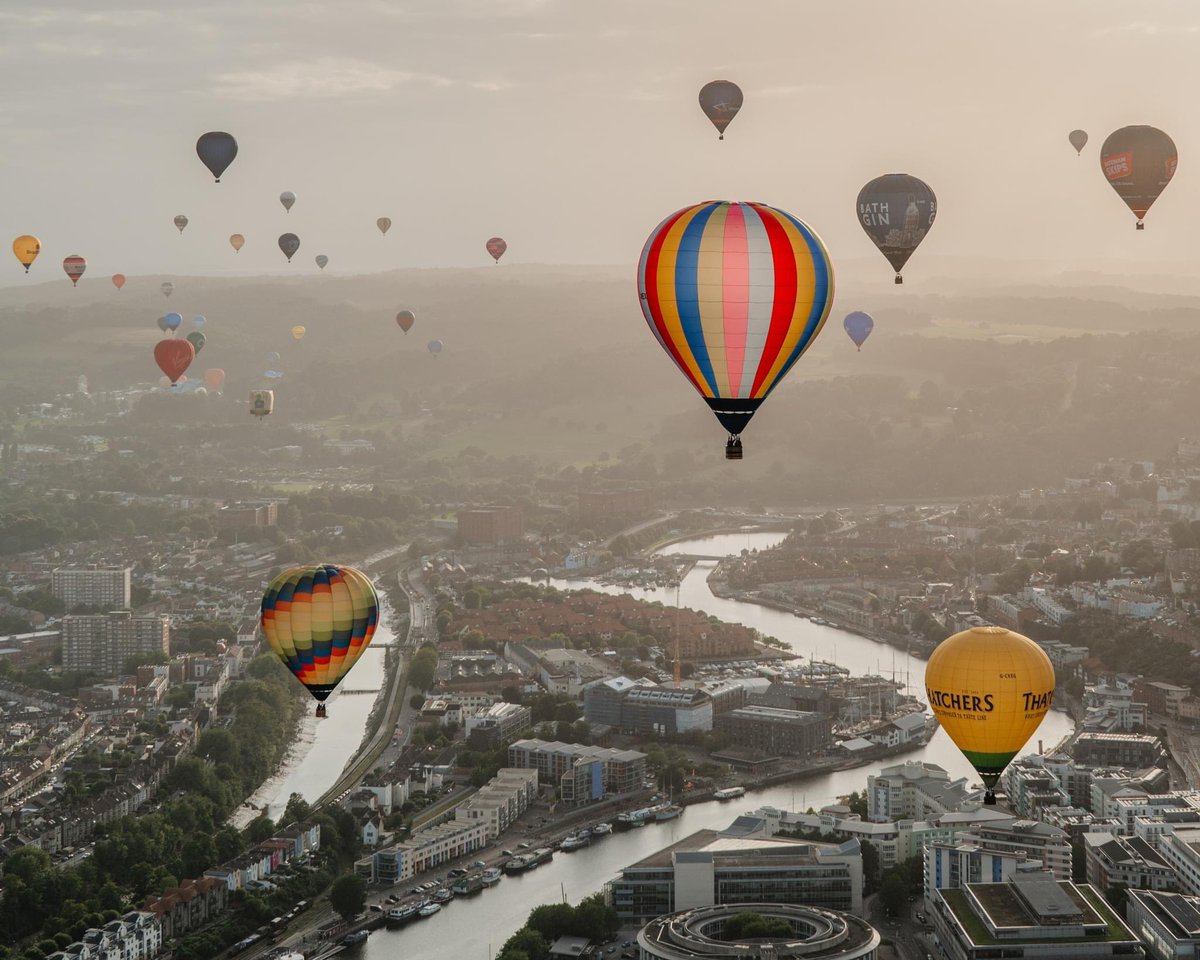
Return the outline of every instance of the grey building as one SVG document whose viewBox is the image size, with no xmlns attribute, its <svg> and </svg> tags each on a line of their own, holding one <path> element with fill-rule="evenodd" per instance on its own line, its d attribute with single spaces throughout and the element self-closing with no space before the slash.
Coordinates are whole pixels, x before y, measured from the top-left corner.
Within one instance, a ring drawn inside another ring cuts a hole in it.
<svg viewBox="0 0 1200 960">
<path fill-rule="evenodd" d="M 52 571 L 51 582 L 53 595 L 62 601 L 67 610 L 82 606 L 101 608 L 107 610 L 128 609 L 131 605 L 131 568 L 104 568 L 92 566 L 83 568 L 62 567 Z"/>
<path fill-rule="evenodd" d="M 123 671 L 126 660 L 132 657 L 158 653 L 169 656 L 169 625 L 166 616 L 150 616 L 134 617 L 130 611 L 116 611 L 105 614 L 91 615 L 69 615 L 62 620 L 63 658 L 63 670 L 93 673 L 103 676 L 117 676 Z"/>
<path fill-rule="evenodd" d="M 764 706 L 746 706 L 718 716 L 715 723 L 715 730 L 728 734 L 733 745 L 758 751 L 766 755 L 795 758 L 816 755 L 826 750 L 832 744 L 832 720 L 828 715 Z"/>
<path fill-rule="evenodd" d="M 500 702 L 480 709 L 465 719 L 465 731 L 471 748 L 475 750 L 491 750 L 529 730 L 532 725 L 532 714 L 530 708 L 514 703 Z"/>
</svg>

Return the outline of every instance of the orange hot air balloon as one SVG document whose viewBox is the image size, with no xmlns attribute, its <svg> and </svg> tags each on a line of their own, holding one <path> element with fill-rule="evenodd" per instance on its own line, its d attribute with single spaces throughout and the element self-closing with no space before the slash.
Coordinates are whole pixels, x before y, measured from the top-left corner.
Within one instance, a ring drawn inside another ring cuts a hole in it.
<svg viewBox="0 0 1200 960">
<path fill-rule="evenodd" d="M 117 289 L 119 290 L 125 285 L 126 281 L 125 275 L 118 273 L 112 276 L 112 282 Z"/>
<path fill-rule="evenodd" d="M 222 389 L 225 379 L 225 373 L 223 369 L 217 368 L 211 368 L 204 371 L 204 380 L 207 387 L 214 392 L 218 392 Z"/>
<path fill-rule="evenodd" d="M 26 273 L 40 252 L 40 239 L 31 235 L 23 235 L 16 238 L 13 242 L 12 247 L 14 254 L 22 265 Z"/>
</svg>

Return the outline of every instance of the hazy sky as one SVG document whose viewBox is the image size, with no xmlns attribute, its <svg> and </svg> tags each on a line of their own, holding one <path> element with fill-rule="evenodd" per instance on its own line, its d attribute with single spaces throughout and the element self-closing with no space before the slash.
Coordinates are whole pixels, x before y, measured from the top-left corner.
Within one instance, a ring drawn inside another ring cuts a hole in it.
<svg viewBox="0 0 1200 960">
<path fill-rule="evenodd" d="M 853 203 L 860 185 L 879 173 L 905 171 L 926 179 L 939 195 L 938 223 L 905 273 L 919 284 L 921 257 L 958 255 L 1090 262 L 1189 258 L 1200 195 L 1200 148 L 1195 91 L 1200 84 L 1200 5 L 1194 0 L 1028 0 L 986 4 L 972 0 L 396 0 L 128 2 L 42 0 L 0 6 L 0 159 L 4 248 L 0 284 L 25 282 L 6 247 L 11 236 L 30 231 L 44 240 L 36 278 L 60 277 L 63 256 L 82 253 L 96 274 L 314 272 L 313 256 L 328 254 L 331 272 L 486 264 L 484 240 L 498 233 L 510 242 L 506 263 L 629 263 L 631 271 L 646 235 L 662 217 L 684 204 L 711 198 L 760 200 L 785 208 L 813 225 L 838 260 L 877 256 L 857 224 Z M 1131 122 L 1162 126 L 1180 147 L 1179 172 L 1140 232 L 1099 171 L 1097 149 L 1108 131 Z M 699 85 L 718 76 L 738 81 L 747 101 L 722 144 L 696 105 Z M 217 186 L 194 155 L 196 136 L 211 129 L 233 132 L 242 152 Z M 302 237 L 296 263 L 286 268 L 275 238 L 289 228 Z M 1065 139 L 1076 125 L 1093 137 L 1080 159 Z M 233 231 L 247 235 L 247 245 L 236 257 L 226 241 Z M 299 196 L 291 215 L 276 200 L 284 189 Z M 385 239 L 373 223 L 382 214 L 395 222 Z M 192 220 L 182 237 L 171 223 L 178 212 Z M 879 255 L 879 283 L 891 280 Z"/>
</svg>

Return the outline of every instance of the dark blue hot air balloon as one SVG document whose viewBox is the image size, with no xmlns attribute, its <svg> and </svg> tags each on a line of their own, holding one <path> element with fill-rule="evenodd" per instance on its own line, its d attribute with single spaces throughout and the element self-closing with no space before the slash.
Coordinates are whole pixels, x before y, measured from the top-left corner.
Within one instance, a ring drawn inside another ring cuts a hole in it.
<svg viewBox="0 0 1200 960">
<path fill-rule="evenodd" d="M 216 182 L 220 182 L 220 177 L 238 155 L 238 145 L 236 140 L 231 134 L 224 132 L 209 132 L 202 135 L 196 143 L 196 152 L 200 159 L 213 175 Z"/>
<path fill-rule="evenodd" d="M 860 311 L 853 311 L 844 318 L 844 329 L 859 350 L 871 333 L 874 326 L 873 318 L 867 313 Z"/>
</svg>

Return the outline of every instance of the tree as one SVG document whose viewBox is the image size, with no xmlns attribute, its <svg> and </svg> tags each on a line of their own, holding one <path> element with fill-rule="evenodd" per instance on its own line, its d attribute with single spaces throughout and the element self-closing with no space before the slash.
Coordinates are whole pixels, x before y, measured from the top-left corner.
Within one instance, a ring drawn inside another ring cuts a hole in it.
<svg viewBox="0 0 1200 960">
<path fill-rule="evenodd" d="M 311 806 L 298 792 L 292 792 L 289 797 L 281 822 L 287 824 L 306 821 L 311 814 Z"/>
<path fill-rule="evenodd" d="M 274 834 L 276 827 L 270 817 L 263 813 L 248 824 L 244 831 L 248 841 L 254 843 L 261 843 L 271 838 Z"/>
<path fill-rule="evenodd" d="M 851 813 L 857 816 L 864 821 L 868 819 L 868 801 L 865 793 L 861 794 L 857 791 L 853 791 L 847 798 L 847 805 Z"/>
<path fill-rule="evenodd" d="M 366 882 L 364 878 L 352 873 L 339 877 L 333 884 L 330 890 L 330 906 L 348 923 L 364 911 L 366 904 Z"/>
<path fill-rule="evenodd" d="M 908 887 L 900 873 L 893 870 L 886 874 L 879 890 L 879 899 L 887 914 L 891 916 L 899 916 L 905 908 L 909 892 Z"/>
<path fill-rule="evenodd" d="M 741 912 L 725 921 L 719 938 L 728 942 L 737 942 L 747 939 L 778 939 L 791 937 L 792 933 L 791 923 L 781 917 L 765 917 L 759 913 L 749 912 Z"/>
<path fill-rule="evenodd" d="M 539 932 L 529 927 L 522 927 L 507 940 L 499 952 L 497 960 L 518 960 L 522 955 L 530 960 L 547 960 L 549 953 L 549 944 Z"/>
<path fill-rule="evenodd" d="M 426 698 L 423 694 L 418 693 L 411 696 L 409 702 L 411 708 L 415 710 L 420 710 L 424 705 Z"/>
</svg>

